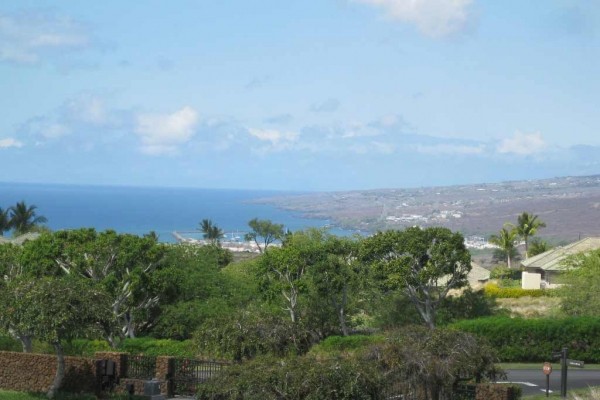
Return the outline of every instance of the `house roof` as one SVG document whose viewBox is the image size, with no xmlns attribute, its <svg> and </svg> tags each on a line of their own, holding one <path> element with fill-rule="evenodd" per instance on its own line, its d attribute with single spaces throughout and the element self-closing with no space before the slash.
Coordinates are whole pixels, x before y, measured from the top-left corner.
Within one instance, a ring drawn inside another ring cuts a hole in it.
<svg viewBox="0 0 600 400">
<path fill-rule="evenodd" d="M 533 269 L 541 269 L 547 271 L 559 271 L 567 268 L 560 263 L 568 256 L 580 253 L 591 251 L 596 249 L 600 249 L 600 237 L 588 237 L 565 246 L 558 247 L 522 261 L 521 264 L 524 268 Z"/>
<path fill-rule="evenodd" d="M 471 262 L 471 271 L 467 274 L 467 279 L 469 283 L 472 287 L 476 287 L 477 285 L 481 285 L 481 283 L 486 281 L 490 279 L 490 271 L 482 267 L 475 262 Z M 450 275 L 446 275 L 438 280 L 438 285 L 443 285 L 447 284 Z"/>
<path fill-rule="evenodd" d="M 490 271 L 482 267 L 478 264 L 472 261 L 471 266 L 472 267 L 467 277 L 470 283 L 475 283 L 490 280 Z"/>
</svg>

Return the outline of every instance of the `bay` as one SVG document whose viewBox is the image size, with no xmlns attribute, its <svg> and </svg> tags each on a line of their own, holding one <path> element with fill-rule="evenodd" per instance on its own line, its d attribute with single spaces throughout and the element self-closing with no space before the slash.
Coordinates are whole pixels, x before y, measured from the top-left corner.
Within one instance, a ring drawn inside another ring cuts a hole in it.
<svg viewBox="0 0 600 400">
<path fill-rule="evenodd" d="M 219 189 L 131 187 L 14 183 L 0 183 L 0 207 L 4 209 L 20 201 L 25 201 L 27 205 L 36 205 L 38 215 L 44 215 L 48 220 L 47 226 L 53 230 L 92 227 L 100 231 L 113 228 L 116 232 L 142 235 L 152 231 L 156 232 L 161 242 L 175 242 L 172 231 L 189 232 L 197 230 L 200 221 L 205 218 L 210 219 L 224 231 L 242 234 L 248 229 L 247 224 L 252 218 L 267 219 L 282 224 L 288 229 L 295 231 L 311 227 L 325 227 L 330 221 L 304 218 L 300 215 L 279 209 L 269 205 L 253 203 L 256 199 L 287 194 L 276 191 L 223 190 Z M 342 230 L 335 230 L 331 233 L 344 234 Z"/>
</svg>

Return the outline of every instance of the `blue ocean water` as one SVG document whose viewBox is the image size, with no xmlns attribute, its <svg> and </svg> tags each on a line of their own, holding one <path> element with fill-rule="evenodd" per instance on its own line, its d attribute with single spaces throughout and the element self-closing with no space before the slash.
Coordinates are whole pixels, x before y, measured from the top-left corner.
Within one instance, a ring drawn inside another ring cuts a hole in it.
<svg viewBox="0 0 600 400">
<path fill-rule="evenodd" d="M 276 223 L 284 224 L 287 229 L 294 231 L 311 227 L 322 227 L 327 225 L 330 221 L 303 218 L 302 216 L 267 205 L 251 203 L 255 199 L 281 195 L 286 193 L 271 191 L 224 190 L 212 189 L 125 187 L 43 184 L 0 183 L 0 207 L 4 209 L 20 201 L 25 201 L 29 205 L 36 205 L 38 214 L 45 216 L 48 220 L 47 226 L 53 230 L 92 227 L 98 230 L 113 229 L 121 233 L 130 233 L 140 235 L 155 231 L 162 242 L 175 242 L 172 231 L 192 231 L 197 229 L 200 221 L 207 218 L 227 232 L 243 232 L 248 229 L 247 222 L 253 218 L 269 219 Z M 340 230 L 331 233 L 341 234 Z"/>
</svg>

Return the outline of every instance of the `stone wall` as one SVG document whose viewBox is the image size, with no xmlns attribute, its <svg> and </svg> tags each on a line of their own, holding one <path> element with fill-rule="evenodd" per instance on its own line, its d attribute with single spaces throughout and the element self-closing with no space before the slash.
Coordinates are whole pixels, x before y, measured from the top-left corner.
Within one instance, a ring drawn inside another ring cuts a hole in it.
<svg viewBox="0 0 600 400">
<path fill-rule="evenodd" d="M 41 392 L 47 391 L 51 385 L 55 375 L 57 366 L 57 359 L 55 355 L 11 352 L 0 352 L 0 388 L 9 390 Z M 62 390 L 73 392 L 94 392 L 98 390 L 99 381 L 96 375 L 96 360 L 82 357 L 65 357 L 65 378 L 63 382 Z"/>
</svg>

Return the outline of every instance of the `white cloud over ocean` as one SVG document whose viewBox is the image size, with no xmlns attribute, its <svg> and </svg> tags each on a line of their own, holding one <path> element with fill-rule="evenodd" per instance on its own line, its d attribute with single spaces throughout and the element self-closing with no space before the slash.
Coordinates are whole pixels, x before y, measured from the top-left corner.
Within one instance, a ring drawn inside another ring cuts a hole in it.
<svg viewBox="0 0 600 400">
<path fill-rule="evenodd" d="M 135 131 L 142 141 L 141 151 L 147 154 L 156 155 L 174 153 L 177 151 L 179 146 L 184 144 L 190 140 L 193 136 L 199 120 L 197 111 L 187 105 L 179 110 L 169 114 L 137 114 Z"/>
</svg>

